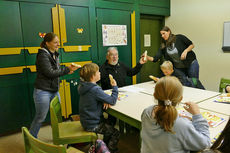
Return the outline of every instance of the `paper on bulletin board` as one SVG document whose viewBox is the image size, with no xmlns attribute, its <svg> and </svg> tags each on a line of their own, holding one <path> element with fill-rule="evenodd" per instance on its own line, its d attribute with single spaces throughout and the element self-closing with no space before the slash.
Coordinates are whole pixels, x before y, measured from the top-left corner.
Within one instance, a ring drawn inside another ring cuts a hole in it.
<svg viewBox="0 0 230 153">
<path fill-rule="evenodd" d="M 102 28 L 103 42 L 103 46 L 116 46 L 127 45 L 127 26 L 125 25 L 110 25 L 102 24 Z"/>
<path fill-rule="evenodd" d="M 150 47 L 151 45 L 151 35 L 149 34 L 144 34 L 144 47 Z"/>
</svg>

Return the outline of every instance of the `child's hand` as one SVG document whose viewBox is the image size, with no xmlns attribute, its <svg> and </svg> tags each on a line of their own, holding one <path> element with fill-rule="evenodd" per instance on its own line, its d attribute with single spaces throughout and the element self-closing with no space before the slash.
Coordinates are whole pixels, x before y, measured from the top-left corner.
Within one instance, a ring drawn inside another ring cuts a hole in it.
<svg viewBox="0 0 230 153">
<path fill-rule="evenodd" d="M 229 84 L 226 88 L 227 93 L 230 93 L 230 87 Z"/>
<path fill-rule="evenodd" d="M 200 114 L 200 110 L 198 106 L 198 105 L 193 102 L 185 102 L 186 106 L 184 106 L 185 111 L 186 110 L 193 115 L 195 115 Z"/>
<path fill-rule="evenodd" d="M 104 109 L 106 110 L 111 107 L 111 105 L 106 103 L 104 103 L 103 108 Z"/>
<path fill-rule="evenodd" d="M 111 74 L 109 74 L 109 77 L 111 86 L 117 86 L 117 84 L 115 80 Z"/>
</svg>

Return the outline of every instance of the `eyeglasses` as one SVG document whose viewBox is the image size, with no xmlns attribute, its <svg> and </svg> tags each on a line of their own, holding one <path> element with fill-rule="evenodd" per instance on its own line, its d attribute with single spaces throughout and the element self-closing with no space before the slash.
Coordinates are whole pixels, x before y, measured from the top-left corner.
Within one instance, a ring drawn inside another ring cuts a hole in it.
<svg viewBox="0 0 230 153">
<path fill-rule="evenodd" d="M 110 54 L 109 56 L 113 57 L 117 57 L 119 55 L 117 54 Z"/>
</svg>

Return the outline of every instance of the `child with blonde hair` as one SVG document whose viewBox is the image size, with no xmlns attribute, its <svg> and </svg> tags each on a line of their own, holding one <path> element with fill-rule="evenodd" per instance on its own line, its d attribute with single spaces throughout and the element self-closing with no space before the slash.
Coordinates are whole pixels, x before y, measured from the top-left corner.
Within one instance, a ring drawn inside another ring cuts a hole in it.
<svg viewBox="0 0 230 153">
<path fill-rule="evenodd" d="M 182 84 L 182 85 L 186 86 L 191 87 L 202 89 L 205 89 L 203 85 L 202 84 L 199 79 L 195 78 L 188 78 L 184 73 L 179 70 L 173 68 L 173 66 L 172 62 L 168 61 L 164 61 L 162 65 L 160 66 L 162 73 L 163 71 L 164 76 L 173 76 L 177 77 Z"/>
<path fill-rule="evenodd" d="M 156 84 L 154 94 L 154 98 L 157 100 L 158 104 L 149 107 L 144 110 L 141 117 L 142 122 L 141 139 L 142 137 L 141 153 L 149 153 L 153 152 L 162 153 L 188 153 L 191 151 L 197 151 L 202 150 L 210 146 L 209 127 L 207 120 L 203 118 L 197 105 L 197 104 L 190 102 L 186 102 L 186 107 L 184 107 L 188 112 L 192 114 L 192 121 L 178 115 L 176 108 L 177 105 L 181 102 L 183 93 L 183 89 L 182 85 L 179 80 L 175 77 L 169 76 L 165 76 L 160 79 Z"/>
<path fill-rule="evenodd" d="M 88 63 L 83 66 L 80 71 L 81 82 L 78 88 L 78 91 L 80 95 L 79 103 L 79 107 L 80 121 L 84 129 L 84 130 L 102 134 L 104 135 L 103 139 L 106 144 L 108 147 L 111 153 L 117 152 L 118 149 L 117 146 L 119 139 L 120 134 L 119 131 L 112 126 L 108 124 L 107 123 L 103 117 L 103 108 L 106 109 L 111 105 L 115 105 L 117 100 L 118 94 L 118 88 L 115 80 L 111 78 L 110 82 L 112 87 L 112 94 L 108 95 L 103 91 L 101 87 L 96 84 L 100 79 L 100 74 L 98 65 L 94 63 Z"/>
</svg>

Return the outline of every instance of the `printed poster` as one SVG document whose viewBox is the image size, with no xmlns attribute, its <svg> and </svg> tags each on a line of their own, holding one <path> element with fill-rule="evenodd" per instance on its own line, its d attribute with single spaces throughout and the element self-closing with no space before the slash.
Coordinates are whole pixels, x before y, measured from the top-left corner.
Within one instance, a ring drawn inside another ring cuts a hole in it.
<svg viewBox="0 0 230 153">
<path fill-rule="evenodd" d="M 102 24 L 102 28 L 103 42 L 103 46 L 118 46 L 127 45 L 127 26 L 125 25 L 110 25 Z"/>
</svg>

